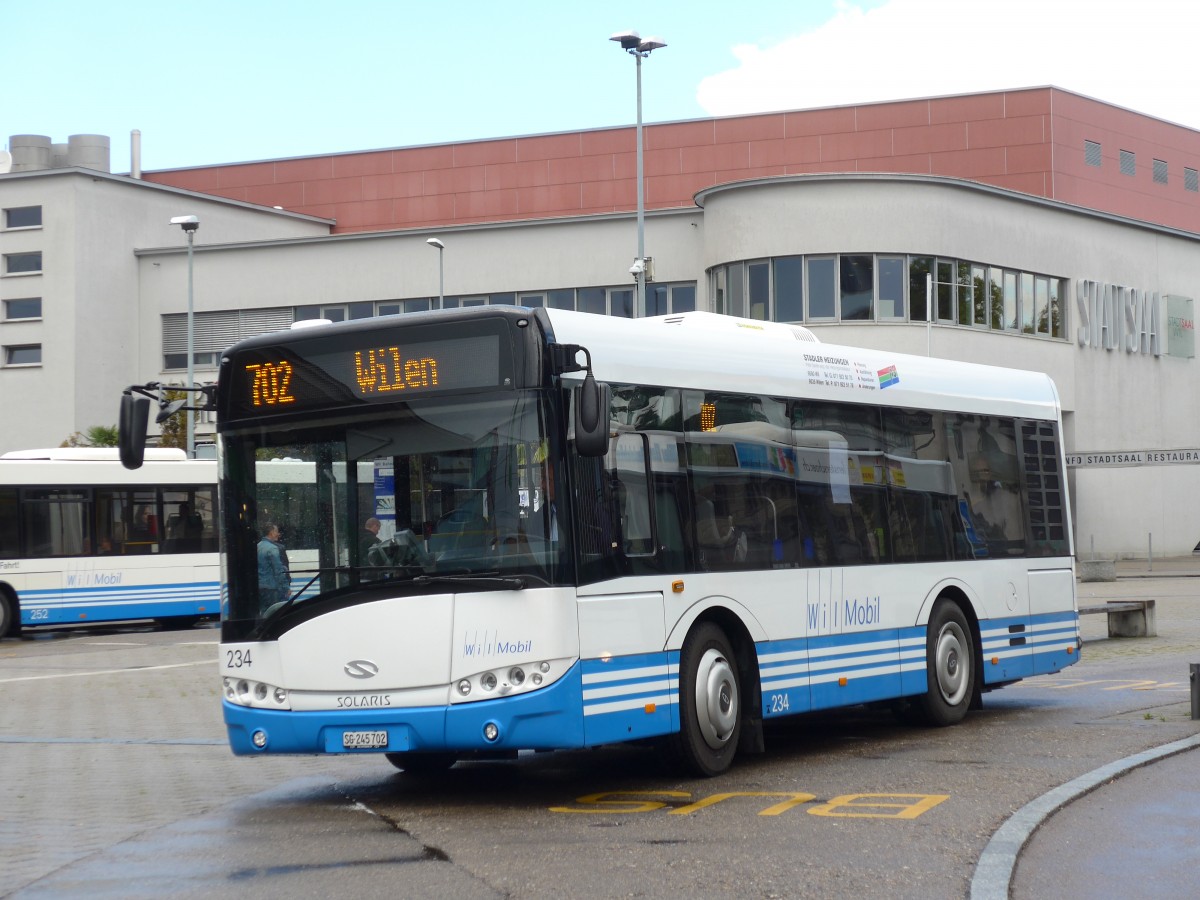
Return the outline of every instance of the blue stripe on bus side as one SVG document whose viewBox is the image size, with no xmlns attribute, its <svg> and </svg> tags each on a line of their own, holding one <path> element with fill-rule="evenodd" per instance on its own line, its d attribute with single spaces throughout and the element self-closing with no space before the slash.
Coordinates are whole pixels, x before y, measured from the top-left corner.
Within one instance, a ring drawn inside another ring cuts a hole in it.
<svg viewBox="0 0 1200 900">
<path fill-rule="evenodd" d="M 1078 625 L 1078 615 L 1072 610 L 1032 616 L 1031 624 L 1031 641 L 1033 653 L 1033 674 L 1046 674 L 1056 672 L 1078 661 L 1081 644 Z"/>
<path fill-rule="evenodd" d="M 925 627 L 914 627 L 767 642 L 757 645 L 764 717 L 771 717 L 854 704 L 924 692 L 926 683 Z"/>
<path fill-rule="evenodd" d="M 589 746 L 671 733 L 678 730 L 678 683 L 679 651 L 659 652 L 581 661 L 585 743 Z"/>
<path fill-rule="evenodd" d="M 218 582 L 194 582 L 168 585 L 155 584 L 132 586 L 24 590 L 20 596 L 22 626 L 33 626 L 71 622 L 92 622 L 142 618 L 163 618 L 172 616 L 217 615 L 220 610 L 219 602 L 221 586 Z"/>
</svg>

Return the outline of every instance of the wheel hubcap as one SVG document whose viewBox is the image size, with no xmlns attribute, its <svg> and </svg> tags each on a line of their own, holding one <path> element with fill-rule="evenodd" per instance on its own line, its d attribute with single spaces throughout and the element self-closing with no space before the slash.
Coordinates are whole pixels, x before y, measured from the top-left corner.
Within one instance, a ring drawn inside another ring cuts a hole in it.
<svg viewBox="0 0 1200 900">
<path fill-rule="evenodd" d="M 953 706 L 963 701 L 968 685 L 968 668 L 962 656 L 966 645 L 965 636 L 956 623 L 948 623 L 939 633 L 937 641 L 935 665 L 939 691 L 946 702 Z"/>
<path fill-rule="evenodd" d="M 736 726 L 738 717 L 738 697 L 736 679 L 729 661 L 715 648 L 709 648 L 703 655 L 697 668 L 695 705 L 698 725 L 705 742 L 713 749 L 720 749 L 727 744 Z"/>
</svg>

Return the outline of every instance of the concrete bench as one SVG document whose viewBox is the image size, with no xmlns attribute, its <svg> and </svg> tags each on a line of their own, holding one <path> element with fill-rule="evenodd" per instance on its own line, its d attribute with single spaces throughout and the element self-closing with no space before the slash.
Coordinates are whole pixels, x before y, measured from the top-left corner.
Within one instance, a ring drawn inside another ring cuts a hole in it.
<svg viewBox="0 0 1200 900">
<path fill-rule="evenodd" d="M 1155 606 L 1155 599 L 1133 600 L 1111 601 L 1102 604 L 1082 607 L 1077 610 L 1080 615 L 1105 613 L 1108 617 L 1108 634 L 1110 638 L 1119 637 L 1150 637 L 1157 636 Z"/>
<path fill-rule="evenodd" d="M 1115 560 L 1077 560 L 1077 572 L 1081 582 L 1116 582 Z"/>
</svg>

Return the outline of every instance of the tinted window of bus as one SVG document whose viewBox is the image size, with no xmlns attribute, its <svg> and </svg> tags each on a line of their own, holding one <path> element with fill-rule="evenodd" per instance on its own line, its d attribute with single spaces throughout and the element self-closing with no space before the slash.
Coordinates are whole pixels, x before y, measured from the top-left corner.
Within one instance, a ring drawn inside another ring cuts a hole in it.
<svg viewBox="0 0 1200 900">
<path fill-rule="evenodd" d="M 21 508 L 25 543 L 25 557 L 43 557 L 76 556 L 90 552 L 91 538 L 88 492 L 84 490 L 60 489 L 29 489 L 24 492 Z"/>
<path fill-rule="evenodd" d="M 0 488 L 0 558 L 12 559 L 19 555 L 18 493 L 17 488 Z"/>
<path fill-rule="evenodd" d="M 693 539 L 699 567 L 709 571 L 784 568 L 802 564 L 795 486 L 796 460 L 788 424 L 788 402 L 763 396 L 684 392 L 684 408 L 688 469 L 693 498 Z"/>
<path fill-rule="evenodd" d="M 958 502 L 959 492 L 955 469 L 951 462 L 954 449 L 946 414 L 926 411 L 883 409 L 887 451 L 884 466 L 889 497 L 888 521 L 892 559 L 897 562 L 916 562 L 968 558 L 973 555 L 965 533 Z"/>
<path fill-rule="evenodd" d="M 690 542 L 685 539 L 687 508 L 686 472 L 682 464 L 681 397 L 678 390 L 629 385 L 613 385 L 609 428 L 618 434 L 606 459 L 603 481 L 598 485 L 587 475 L 576 491 L 580 507 L 581 543 L 587 557 L 605 544 L 617 543 L 623 553 L 622 570 L 629 573 L 682 572 L 690 565 Z M 598 493 L 605 498 L 610 514 L 601 517 L 593 502 Z"/>
<path fill-rule="evenodd" d="M 834 403 L 797 401 L 791 409 L 792 436 L 797 448 L 797 485 L 804 528 L 811 534 L 812 554 L 818 564 L 856 565 L 890 561 L 891 554 L 888 536 L 884 439 L 879 410 L 874 407 Z"/>
</svg>

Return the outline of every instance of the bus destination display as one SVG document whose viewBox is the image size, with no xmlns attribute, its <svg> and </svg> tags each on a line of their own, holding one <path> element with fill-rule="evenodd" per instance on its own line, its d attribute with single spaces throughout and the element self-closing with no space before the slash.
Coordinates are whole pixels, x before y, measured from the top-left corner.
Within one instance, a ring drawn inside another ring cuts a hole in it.
<svg viewBox="0 0 1200 900">
<path fill-rule="evenodd" d="M 506 381 L 500 371 L 500 335 L 487 334 L 429 341 L 403 342 L 372 346 L 345 345 L 343 349 L 331 349 L 329 344 L 321 344 L 317 352 L 309 352 L 318 345 L 300 343 L 244 352 L 233 362 L 231 403 L 238 414 L 251 416 L 343 404 L 396 401 L 444 392 L 502 386 Z"/>
</svg>

